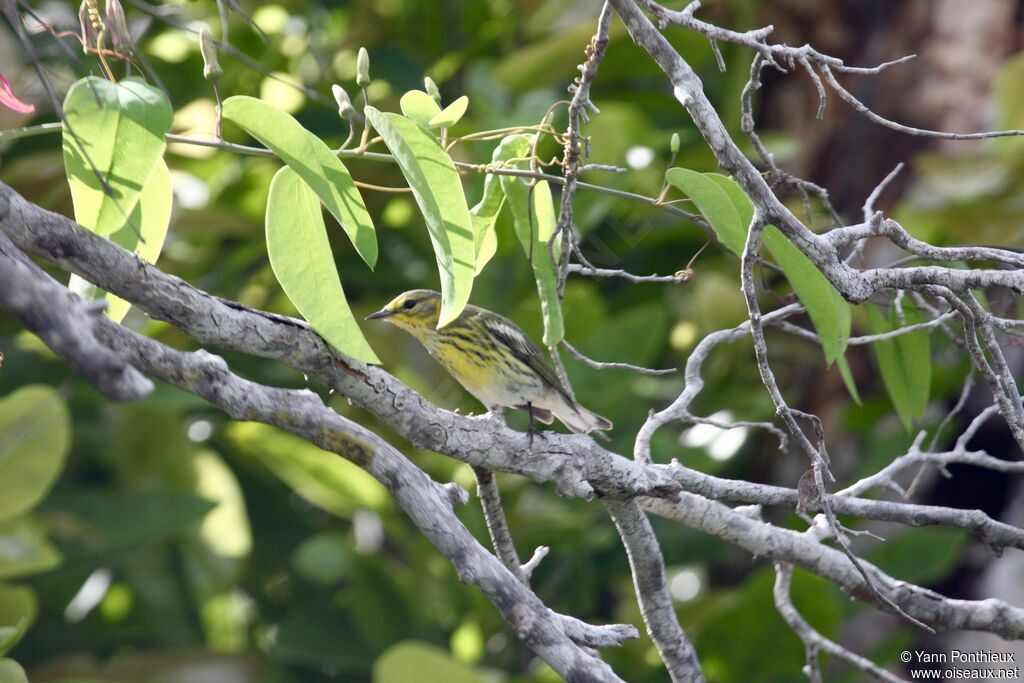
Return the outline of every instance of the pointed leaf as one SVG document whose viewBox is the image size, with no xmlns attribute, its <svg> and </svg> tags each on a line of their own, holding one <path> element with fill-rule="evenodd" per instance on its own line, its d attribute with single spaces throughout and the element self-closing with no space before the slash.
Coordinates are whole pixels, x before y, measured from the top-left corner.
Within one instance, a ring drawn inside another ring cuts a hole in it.
<svg viewBox="0 0 1024 683">
<path fill-rule="evenodd" d="M 0 580 L 13 578 L 46 571 L 57 566 L 61 560 L 60 554 L 46 536 L 39 521 L 27 516 L 0 524 Z"/>
<path fill-rule="evenodd" d="M 473 226 L 475 250 L 475 275 L 479 275 L 483 269 L 496 252 L 497 242 L 495 227 L 498 215 L 505 202 L 505 196 L 502 190 L 499 176 L 490 173 L 485 179 L 483 195 L 481 199 L 470 211 Z"/>
<path fill-rule="evenodd" d="M 31 588 L 0 583 L 0 656 L 6 654 L 21 638 L 35 620 L 38 613 L 38 601 L 34 592 Z"/>
<path fill-rule="evenodd" d="M 927 330 L 921 330 L 876 342 L 873 346 L 885 388 L 905 427 L 909 432 L 915 419 L 923 417 L 928 402 L 931 378 L 930 339 Z M 868 318 L 873 334 L 879 334 L 897 329 L 900 325 L 894 309 L 887 318 L 875 306 L 867 305 Z M 923 319 L 914 309 L 905 306 L 905 315 L 908 325 Z"/>
<path fill-rule="evenodd" d="M 836 363 L 842 379 L 847 390 L 851 397 L 857 405 L 862 405 L 862 401 L 855 381 L 847 360 L 844 353 L 836 357 Z"/>
<path fill-rule="evenodd" d="M 74 83 L 66 95 L 63 146 L 65 164 L 77 222 L 100 235 L 109 235 L 121 229 L 132 214 L 145 182 L 166 148 L 165 134 L 170 130 L 173 114 L 169 103 L 161 91 L 134 78 L 128 78 L 116 84 L 97 77 L 87 77 Z M 108 195 L 93 168 L 102 175 L 112 195 Z"/>
<path fill-rule="evenodd" d="M 844 352 L 851 330 L 851 317 L 850 306 L 807 256 L 794 245 L 774 226 L 768 225 L 764 230 L 763 241 L 774 259 L 783 270 L 798 297 L 807 310 L 821 341 L 826 360 L 830 365 Z M 734 180 L 718 173 L 705 173 L 705 177 L 713 182 L 724 191 L 735 209 L 746 240 L 746 233 L 753 218 L 754 208 L 749 198 Z"/>
<path fill-rule="evenodd" d="M 788 240 L 776 227 L 768 225 L 764 230 L 763 239 L 772 256 L 782 269 L 801 302 L 805 306 L 819 336 L 827 363 L 831 364 L 844 350 L 851 330 L 851 317 L 849 305 L 806 255 Z"/>
<path fill-rule="evenodd" d="M 512 176 L 501 176 L 501 185 L 512 212 L 514 229 L 521 245 L 532 264 L 544 321 L 544 344 L 551 347 L 560 342 L 564 334 L 563 316 L 557 290 L 557 273 L 547 244 L 554 233 L 556 222 L 552 197 L 548 183 L 544 180 L 531 186 L 523 179 Z M 528 156 L 531 146 L 531 137 L 524 135 L 507 136 L 493 153 L 494 164 L 502 163 Z M 512 162 L 511 168 L 528 167 L 527 162 Z"/>
<path fill-rule="evenodd" d="M 429 126 L 430 120 L 442 112 L 437 102 L 428 94 L 422 91 L 416 90 L 412 90 L 405 93 L 400 100 L 400 108 L 404 116 L 424 126 Z"/>
<path fill-rule="evenodd" d="M 671 168 L 666 173 L 666 181 L 687 195 L 709 223 L 721 243 L 738 255 L 742 254 L 745 246 L 749 222 L 742 220 L 734 202 L 726 191 L 716 181 L 704 174 L 682 168 Z"/>
<path fill-rule="evenodd" d="M 66 405 L 56 390 L 44 385 L 31 385 L 22 387 L 0 400 L 0 520 L 8 520 L 20 515 L 37 505 L 50 489 L 63 468 L 70 445 L 71 431 L 70 418 Z"/>
<path fill-rule="evenodd" d="M 287 113 L 261 100 L 245 96 L 237 96 L 226 99 L 223 105 L 223 117 L 236 123 L 269 148 L 295 171 L 316 194 L 345 231 L 361 257 L 372 269 L 376 264 L 378 249 L 374 227 L 357 187 L 346 168 L 325 143 L 306 129 Z"/>
<path fill-rule="evenodd" d="M 473 282 L 475 249 L 473 226 L 460 177 L 450 157 L 431 133 L 411 119 L 392 113 L 384 113 L 372 107 L 367 107 L 365 113 L 373 127 L 381 136 L 398 163 L 424 216 L 433 245 L 441 281 L 442 305 L 438 326 L 442 327 L 456 318 L 462 311 L 468 301 Z"/>
<path fill-rule="evenodd" d="M 266 223 L 267 248 L 272 268 L 283 289 L 296 308 L 318 334 L 333 347 L 346 354 L 369 363 L 380 363 L 363 335 L 347 303 L 334 260 L 317 195 L 291 167 L 284 167 L 278 171 L 271 183 L 267 202 Z"/>
<path fill-rule="evenodd" d="M 450 127 L 456 124 L 464 115 L 468 107 L 469 97 L 464 95 L 454 101 L 446 107 L 439 113 L 429 120 L 429 127 Z"/>
<path fill-rule="evenodd" d="M 170 173 L 164 160 L 160 158 L 145 183 L 136 205 L 131 215 L 131 225 L 127 224 L 109 236 L 111 240 L 150 263 L 156 263 L 165 240 L 171 215 L 173 200 L 173 191 Z M 73 273 L 67 286 L 85 299 L 107 298 L 106 315 L 115 322 L 122 322 L 130 307 L 130 303 L 91 284 Z M 144 241 L 140 243 L 140 234 Z"/>
</svg>

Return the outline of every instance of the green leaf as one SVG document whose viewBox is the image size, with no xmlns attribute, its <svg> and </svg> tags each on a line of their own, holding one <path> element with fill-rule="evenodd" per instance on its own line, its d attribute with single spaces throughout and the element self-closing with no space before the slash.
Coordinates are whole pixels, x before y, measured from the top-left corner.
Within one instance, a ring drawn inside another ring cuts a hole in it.
<svg viewBox="0 0 1024 683">
<path fill-rule="evenodd" d="M 836 363 L 842 379 L 847 390 L 851 397 L 857 405 L 862 405 L 862 401 L 853 376 L 847 360 L 845 354 L 840 354 L 836 359 Z"/>
<path fill-rule="evenodd" d="M 24 670 L 15 660 L 8 658 L 0 658 L 0 683 L 28 683 L 28 679 Z M 2 633 L 3 629 L 0 627 L 0 647 L 2 647 L 3 634 Z"/>
<path fill-rule="evenodd" d="M 831 365 L 844 351 L 851 331 L 851 314 L 849 305 L 807 256 L 794 245 L 774 226 L 768 225 L 763 232 L 763 242 L 785 274 L 801 302 L 805 307 L 819 335 L 827 363 Z M 742 229 L 744 246 L 747 232 L 754 215 L 754 207 L 748 196 L 736 182 L 727 176 L 715 173 L 707 173 L 702 175 L 721 188 L 735 209 L 739 225 Z M 718 213 L 724 216 L 718 222 L 731 220 L 727 212 L 719 209 Z M 699 181 L 694 182 L 687 176 L 685 181 L 696 187 L 704 187 Z M 699 191 L 712 195 L 705 188 Z M 743 253 L 741 245 L 737 254 Z M 732 241 L 739 242 L 735 237 L 731 237 Z M 734 232 L 734 228 L 726 229 Z"/>
<path fill-rule="evenodd" d="M 400 108 L 404 116 L 424 126 L 429 126 L 431 119 L 440 114 L 441 110 L 437 102 L 425 92 L 417 90 L 412 90 L 405 93 L 400 100 Z"/>
<path fill-rule="evenodd" d="M 745 246 L 750 220 L 744 221 L 737 207 L 744 204 L 735 202 L 727 190 L 709 175 L 682 168 L 671 168 L 666 173 L 666 181 L 687 195 L 711 226 L 720 242 L 736 254 L 741 256 Z"/>
<path fill-rule="evenodd" d="M 497 240 L 495 227 L 498 216 L 505 202 L 505 196 L 501 186 L 500 177 L 493 174 L 486 175 L 482 199 L 470 210 L 474 234 L 475 256 L 475 276 L 479 274 L 497 251 Z"/>
<path fill-rule="evenodd" d="M 222 558 L 243 558 L 249 555 L 252 547 L 252 534 L 242 489 L 240 484 L 231 469 L 217 453 L 205 449 L 197 452 L 192 460 L 192 466 L 195 476 L 195 492 L 204 499 L 215 503 L 216 507 L 205 516 L 199 528 L 199 536 L 212 552 Z"/>
<path fill-rule="evenodd" d="M 909 431 L 914 420 L 922 418 L 928 403 L 931 377 L 930 338 L 927 330 L 920 330 L 874 343 L 873 346 L 885 388 L 905 428 Z M 872 333 L 879 334 L 896 329 L 900 326 L 894 307 L 886 318 L 875 306 L 867 305 L 867 314 Z M 913 324 L 924 319 L 914 308 L 904 305 L 906 324 Z"/>
<path fill-rule="evenodd" d="M 463 95 L 454 101 L 429 120 L 428 125 L 431 127 L 450 127 L 456 124 L 464 115 L 468 107 L 469 100 L 468 96 Z"/>
<path fill-rule="evenodd" d="M 0 583 L 0 655 L 6 654 L 18 642 L 35 619 L 38 612 L 38 601 L 32 589 L 27 587 L 10 585 Z"/>
<path fill-rule="evenodd" d="M 773 257 L 782 269 L 801 302 L 807 310 L 821 341 L 826 360 L 829 365 L 844 352 L 851 330 L 851 315 L 849 305 L 808 257 L 793 244 L 774 226 L 768 225 L 764 230 L 763 241 Z"/>
<path fill-rule="evenodd" d="M 273 271 L 286 294 L 299 312 L 319 335 L 333 347 L 346 354 L 369 363 L 380 363 L 364 336 L 349 307 L 340 281 L 317 196 L 291 166 L 279 169 L 271 182 L 267 203 L 265 227 L 268 253 Z"/>
<path fill-rule="evenodd" d="M 80 79 L 69 89 L 64 102 L 63 153 L 77 222 L 100 235 L 109 235 L 121 229 L 132 214 L 146 181 L 166 148 L 165 134 L 170 130 L 173 114 L 170 104 L 160 90 L 132 76 L 116 84 L 95 76 Z M 107 195 L 93 168 L 103 176 L 112 194 Z"/>
<path fill-rule="evenodd" d="M 373 224 L 358 190 L 347 169 L 322 140 L 307 130 L 287 113 L 261 100 L 246 96 L 235 96 L 223 101 L 223 117 L 236 123 L 269 148 L 292 168 L 310 187 L 344 229 L 361 257 L 372 268 L 376 265 L 378 248 Z"/>
<path fill-rule="evenodd" d="M 150 174 L 131 214 L 131 223 L 122 227 L 109 236 L 111 240 L 150 263 L 155 263 L 161 251 L 167 234 L 173 202 L 173 190 L 169 171 L 163 159 L 159 159 Z M 69 289 L 85 299 L 107 298 L 106 315 L 115 322 L 121 322 L 130 308 L 130 303 L 93 285 L 77 275 L 72 274 L 68 284 Z"/>
<path fill-rule="evenodd" d="M 352 571 L 353 553 L 348 538 L 337 532 L 325 531 L 316 534 L 302 542 L 293 553 L 292 564 L 297 574 L 309 581 L 324 586 L 329 586 L 338 582 Z"/>
<path fill-rule="evenodd" d="M 963 552 L 970 540 L 969 532 L 957 529 L 927 527 L 907 532 L 878 545 L 867 555 L 868 559 L 886 573 L 901 580 L 922 585 L 932 585 L 945 579 L 959 564 L 963 556 Z"/>
<path fill-rule="evenodd" d="M 64 401 L 53 388 L 43 385 L 30 385 L 18 389 L 0 401 L 0 520 L 8 520 L 24 513 L 39 503 L 50 489 L 62 470 L 70 446 L 71 430 L 70 417 Z"/>
<path fill-rule="evenodd" d="M 138 551 L 142 546 L 173 537 L 202 519 L 215 506 L 210 502 L 193 495 L 163 490 L 154 490 L 143 493 L 103 492 L 92 491 L 66 492 L 52 503 L 53 507 L 76 519 L 69 521 L 69 540 L 77 533 L 80 544 L 79 553 L 102 555 L 105 561 L 112 553 L 126 550 Z M 81 557 L 72 557 L 72 551 L 67 549 L 68 562 L 81 561 Z"/>
<path fill-rule="evenodd" d="M 430 644 L 416 641 L 403 641 L 386 650 L 374 663 L 373 674 L 373 683 L 407 683 L 412 680 L 421 683 L 483 683 L 484 678 L 471 667 L 454 659 L 448 652 Z"/>
<path fill-rule="evenodd" d="M 46 571 L 59 565 L 62 557 L 43 532 L 42 526 L 38 521 L 28 517 L 24 517 L 0 525 L 0 579 L 8 579 Z"/>
<path fill-rule="evenodd" d="M 442 306 L 438 326 L 442 327 L 456 318 L 468 302 L 473 283 L 475 248 L 473 227 L 460 177 L 450 157 L 432 134 L 413 120 L 393 113 L 383 113 L 372 107 L 366 107 L 365 113 L 372 126 L 381 136 L 398 163 L 424 216 L 432 242 L 441 280 Z"/>
<path fill-rule="evenodd" d="M 354 464 L 335 454 L 322 450 L 300 438 L 270 427 L 254 423 L 232 423 L 228 429 L 227 435 L 245 454 L 255 457 L 277 476 L 305 499 L 327 511 L 344 518 L 351 517 L 357 508 L 387 509 L 390 497 L 385 488 L 369 474 Z"/>
<path fill-rule="evenodd" d="M 554 207 L 549 185 L 545 180 L 530 186 L 525 180 L 514 176 L 500 176 L 500 183 L 512 212 L 514 229 L 519 241 L 531 263 L 541 304 L 544 323 L 544 345 L 553 346 L 562 340 L 564 333 L 563 316 L 557 290 L 557 272 L 547 245 L 556 227 Z M 510 160 L 528 156 L 532 143 L 531 138 L 525 134 L 506 137 L 494 152 L 493 163 L 513 168 L 527 168 L 527 162 L 514 161 L 509 164 Z"/>
</svg>

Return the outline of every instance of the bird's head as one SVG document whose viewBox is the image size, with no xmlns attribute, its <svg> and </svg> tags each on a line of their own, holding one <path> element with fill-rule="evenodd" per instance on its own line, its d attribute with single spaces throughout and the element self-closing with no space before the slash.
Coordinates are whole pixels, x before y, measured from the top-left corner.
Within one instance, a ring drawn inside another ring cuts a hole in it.
<svg viewBox="0 0 1024 683">
<path fill-rule="evenodd" d="M 435 291 L 420 289 L 405 292 L 397 296 L 382 309 L 368 316 L 367 320 L 382 319 L 417 336 L 421 336 L 436 330 L 439 318 L 441 303 L 441 295 Z"/>
</svg>

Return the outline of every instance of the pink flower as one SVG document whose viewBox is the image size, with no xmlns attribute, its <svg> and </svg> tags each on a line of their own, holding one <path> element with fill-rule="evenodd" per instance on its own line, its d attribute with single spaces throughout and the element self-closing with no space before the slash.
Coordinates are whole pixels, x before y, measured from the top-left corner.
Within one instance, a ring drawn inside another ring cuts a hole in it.
<svg viewBox="0 0 1024 683">
<path fill-rule="evenodd" d="M 0 105 L 4 106 L 14 111 L 21 113 L 31 113 L 35 111 L 35 106 L 20 100 L 14 95 L 9 83 L 4 76 L 0 73 Z"/>
</svg>

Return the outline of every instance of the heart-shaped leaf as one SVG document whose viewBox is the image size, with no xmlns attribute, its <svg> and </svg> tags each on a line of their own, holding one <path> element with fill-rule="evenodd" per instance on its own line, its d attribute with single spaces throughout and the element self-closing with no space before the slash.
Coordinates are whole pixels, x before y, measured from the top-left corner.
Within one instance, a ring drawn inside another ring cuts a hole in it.
<svg viewBox="0 0 1024 683">
<path fill-rule="evenodd" d="M 163 155 L 166 146 L 165 137 L 171 126 L 173 114 L 170 104 L 160 90 L 135 78 L 127 78 L 116 84 L 97 77 L 86 77 L 73 84 L 65 97 L 63 148 L 66 171 L 72 195 L 76 221 L 98 234 L 109 235 L 120 230 L 132 216 L 145 182 Z M 97 176 L 97 172 L 104 178 L 106 188 Z"/>
<path fill-rule="evenodd" d="M 468 106 L 469 98 L 464 95 L 454 101 L 429 120 L 429 127 L 450 127 L 456 124 L 464 115 Z"/>
</svg>

